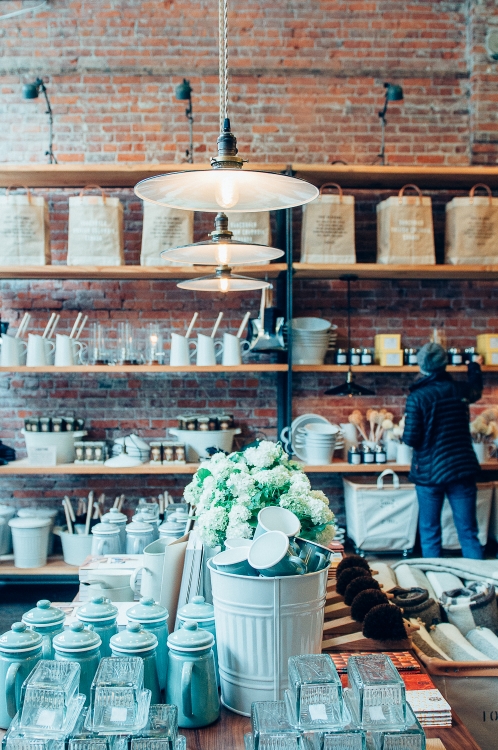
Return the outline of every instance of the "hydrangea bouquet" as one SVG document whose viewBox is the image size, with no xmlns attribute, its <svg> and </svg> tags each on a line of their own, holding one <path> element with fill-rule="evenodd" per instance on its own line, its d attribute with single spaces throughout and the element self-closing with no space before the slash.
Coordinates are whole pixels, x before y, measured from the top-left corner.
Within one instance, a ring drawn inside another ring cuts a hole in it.
<svg viewBox="0 0 498 750">
<path fill-rule="evenodd" d="M 185 500 L 196 507 L 197 525 L 202 541 L 209 547 L 221 546 L 226 538 L 252 538 L 257 522 L 258 511 L 267 506 L 278 505 L 291 511 L 300 519 L 302 537 L 327 545 L 335 535 L 334 515 L 330 509 L 327 498 L 322 491 L 311 489 L 310 481 L 297 462 L 290 460 L 280 444 L 269 441 L 262 441 L 255 446 L 250 446 L 241 452 L 235 452 L 228 456 L 222 453 L 217 453 L 197 471 L 184 493 Z"/>
</svg>

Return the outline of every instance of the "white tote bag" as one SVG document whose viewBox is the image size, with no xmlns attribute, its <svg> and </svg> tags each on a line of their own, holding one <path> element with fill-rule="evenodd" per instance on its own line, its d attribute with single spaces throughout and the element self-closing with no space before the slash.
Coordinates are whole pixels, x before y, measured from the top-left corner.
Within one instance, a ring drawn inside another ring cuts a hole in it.
<svg viewBox="0 0 498 750">
<path fill-rule="evenodd" d="M 234 240 L 252 244 L 271 245 L 270 211 L 263 212 L 230 212 L 228 216 L 229 230 L 232 231 Z"/>
<path fill-rule="evenodd" d="M 435 264 L 435 249 L 431 198 L 423 195 L 419 188 L 415 185 L 410 184 L 402 187 L 397 196 L 393 196 L 377 204 L 377 262 L 385 264 Z M 407 188 L 412 188 L 417 192 L 416 196 L 408 196 L 404 194 Z"/>
<path fill-rule="evenodd" d="M 445 245 L 445 262 L 452 265 L 465 264 L 498 264 L 498 198 L 493 198 L 491 190 L 487 185 L 480 183 L 473 186 L 470 191 L 469 196 L 453 198 L 446 206 Z M 475 196 L 475 190 L 480 187 L 487 191 L 487 196 Z"/>
<path fill-rule="evenodd" d="M 141 266 L 179 265 L 161 257 L 161 251 L 193 243 L 193 224 L 194 212 L 182 210 L 144 202 L 143 207 L 143 223 L 141 253 Z"/>
<path fill-rule="evenodd" d="M 354 195 L 344 195 L 341 187 L 336 183 L 326 183 L 321 187 L 319 196 L 313 201 L 303 206 L 303 217 L 301 241 L 301 263 L 329 264 L 351 264 L 356 262 L 355 245 Z M 323 193 L 329 187 L 337 188 L 338 194 Z"/>
<path fill-rule="evenodd" d="M 107 196 L 102 188 L 96 185 L 89 185 L 82 189 L 79 195 L 69 198 L 68 252 L 67 265 L 117 266 L 124 264 L 123 211 L 123 207 L 119 199 Z M 96 189 L 101 191 L 101 196 L 89 195 L 84 195 L 85 190 Z"/>
<path fill-rule="evenodd" d="M 375 484 L 367 483 L 360 484 L 344 478 L 343 483 L 345 499 L 347 534 L 354 542 L 358 550 L 379 551 L 410 550 L 414 547 L 418 518 L 418 506 L 415 485 L 410 483 L 400 483 L 399 477 L 390 468 L 381 473 Z M 390 487 L 384 485 L 385 475 L 392 475 L 393 483 Z"/>
<path fill-rule="evenodd" d="M 44 196 L 32 196 L 29 188 L 25 187 L 26 195 L 20 194 L 10 195 L 11 186 L 7 190 L 5 195 L 0 196 L 0 266 L 8 266 L 45 265 L 50 263 L 49 212 Z"/>
<path fill-rule="evenodd" d="M 477 485 L 477 506 L 476 511 L 478 530 L 478 537 L 481 545 L 485 546 L 487 542 L 494 491 L 494 482 L 482 483 Z M 446 496 L 441 515 L 442 537 L 442 547 L 445 549 L 459 549 L 460 545 L 456 528 L 454 523 L 452 510 L 449 502 Z"/>
</svg>

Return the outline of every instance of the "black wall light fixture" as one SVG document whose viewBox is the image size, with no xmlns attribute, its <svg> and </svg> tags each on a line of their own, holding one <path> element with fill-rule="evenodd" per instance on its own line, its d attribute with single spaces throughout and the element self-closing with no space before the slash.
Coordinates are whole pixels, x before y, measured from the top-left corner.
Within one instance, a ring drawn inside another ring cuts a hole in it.
<svg viewBox="0 0 498 750">
<path fill-rule="evenodd" d="M 192 88 L 189 81 L 184 78 L 182 83 L 177 86 L 175 90 L 175 96 L 178 101 L 187 101 L 188 103 L 185 113 L 189 123 L 189 130 L 190 140 L 189 149 L 186 151 L 187 163 L 193 163 L 193 152 L 194 148 L 193 141 L 193 124 L 194 122 L 192 106 Z"/>
<path fill-rule="evenodd" d="M 385 130 L 387 122 L 386 117 L 389 102 L 398 101 L 403 101 L 404 98 L 402 86 L 390 83 L 384 83 L 385 93 L 384 105 L 382 110 L 378 112 L 378 115 L 381 120 L 381 149 L 377 158 L 381 160 L 382 165 L 386 165 L 385 146 Z"/>
<path fill-rule="evenodd" d="M 45 155 L 48 156 L 48 163 L 58 163 L 53 151 L 53 114 L 46 87 L 42 79 L 38 78 L 32 83 L 23 84 L 22 93 L 23 99 L 30 100 L 37 99 L 41 92 L 45 99 L 47 108 L 46 113 L 49 119 L 49 143 L 47 151 L 45 151 Z"/>
</svg>

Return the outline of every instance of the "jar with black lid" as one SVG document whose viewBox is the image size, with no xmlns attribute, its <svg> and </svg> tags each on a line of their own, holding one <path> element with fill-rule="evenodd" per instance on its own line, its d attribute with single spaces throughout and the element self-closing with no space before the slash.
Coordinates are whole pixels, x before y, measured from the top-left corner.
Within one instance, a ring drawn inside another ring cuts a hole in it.
<svg viewBox="0 0 498 750">
<path fill-rule="evenodd" d="M 384 446 L 379 444 L 380 445 L 376 445 L 375 450 L 375 463 L 378 464 L 385 464 L 387 460 L 387 455 Z"/>
<path fill-rule="evenodd" d="M 449 364 L 454 366 L 463 365 L 463 355 L 462 350 L 458 348 L 452 347 L 448 351 Z"/>
<path fill-rule="evenodd" d="M 365 366 L 372 365 L 373 363 L 373 357 L 372 350 L 368 348 L 365 348 L 361 350 L 361 354 L 360 359 L 361 365 Z"/>
<path fill-rule="evenodd" d="M 348 363 L 348 353 L 347 349 L 340 348 L 336 350 L 335 357 L 335 363 L 338 365 L 347 365 Z"/>
<path fill-rule="evenodd" d="M 404 365 L 416 366 L 418 363 L 417 358 L 418 350 L 413 348 L 404 348 Z"/>
<path fill-rule="evenodd" d="M 363 464 L 371 464 L 375 463 L 375 456 L 373 452 L 368 446 L 364 445 L 362 447 Z"/>
<path fill-rule="evenodd" d="M 478 360 L 479 354 L 475 347 L 467 347 L 464 351 L 464 364 L 469 364 L 470 362 L 474 362 Z"/>
<path fill-rule="evenodd" d="M 361 358 L 362 350 L 358 348 L 351 348 L 349 354 L 349 364 L 352 366 L 356 366 L 360 365 L 361 361 Z"/>
<path fill-rule="evenodd" d="M 361 464 L 362 460 L 362 455 L 356 446 L 352 444 L 348 451 L 348 463 L 352 465 L 357 465 Z"/>
</svg>

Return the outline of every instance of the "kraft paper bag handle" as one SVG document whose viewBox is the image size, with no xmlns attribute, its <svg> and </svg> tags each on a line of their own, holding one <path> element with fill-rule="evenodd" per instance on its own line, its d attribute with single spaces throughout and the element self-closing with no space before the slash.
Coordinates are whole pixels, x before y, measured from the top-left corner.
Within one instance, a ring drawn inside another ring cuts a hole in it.
<svg viewBox="0 0 498 750">
<path fill-rule="evenodd" d="M 14 184 L 16 183 L 9 185 L 6 189 L 6 196 L 9 196 L 12 189 L 17 189 L 22 188 L 22 189 L 26 190 L 27 196 L 28 198 L 28 202 L 31 203 L 31 192 L 28 186 L 21 184 Z"/>
<path fill-rule="evenodd" d="M 338 183 L 330 182 L 328 182 L 321 186 L 320 191 L 320 195 L 322 195 L 324 190 L 328 189 L 329 188 L 335 188 L 339 191 L 339 195 L 340 203 L 342 203 L 343 195 L 343 191 L 341 187 Z"/>
<path fill-rule="evenodd" d="M 394 489 L 399 489 L 400 484 L 398 475 L 391 469 L 385 469 L 379 476 L 377 480 L 377 489 L 384 489 L 384 477 L 388 476 L 392 476 Z"/>
<path fill-rule="evenodd" d="M 398 201 L 401 206 L 402 202 L 402 199 L 404 195 L 404 191 L 408 188 L 410 188 L 414 189 L 417 193 L 419 200 L 419 205 L 423 204 L 422 203 L 422 199 L 423 195 L 422 192 L 419 187 L 414 184 L 405 184 L 400 190 L 398 194 Z"/>
<path fill-rule="evenodd" d="M 483 183 L 478 183 L 473 186 L 469 192 L 469 199 L 471 206 L 473 203 L 474 196 L 477 188 L 483 188 L 487 193 L 489 206 L 493 205 L 492 204 L 492 192 L 489 186 Z"/>
<path fill-rule="evenodd" d="M 105 205 L 106 199 L 106 194 L 104 190 L 101 186 L 94 184 L 90 184 L 82 188 L 79 194 L 79 198 L 83 198 L 85 191 L 90 190 L 97 190 L 101 191 L 101 196 L 103 199 Z"/>
</svg>

